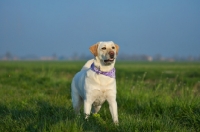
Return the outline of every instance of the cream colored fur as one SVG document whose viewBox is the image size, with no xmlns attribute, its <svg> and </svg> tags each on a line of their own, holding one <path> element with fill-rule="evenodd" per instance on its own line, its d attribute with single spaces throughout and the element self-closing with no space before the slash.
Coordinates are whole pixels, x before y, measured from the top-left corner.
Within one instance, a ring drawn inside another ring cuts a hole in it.
<svg viewBox="0 0 200 132">
<path fill-rule="evenodd" d="M 109 108 L 112 116 L 113 122 L 118 123 L 118 114 L 117 110 L 116 93 L 116 82 L 115 78 L 113 78 L 100 74 L 95 73 L 95 72 L 90 69 L 91 64 L 94 63 L 95 67 L 99 68 L 100 70 L 105 72 L 109 71 L 114 68 L 115 63 L 119 48 L 119 46 L 111 41 L 107 41 L 109 42 L 99 42 L 90 47 L 90 50 L 94 56 L 94 59 L 92 59 L 86 62 L 86 63 L 83 67 L 74 77 L 71 86 L 71 93 L 73 105 L 73 107 L 76 113 L 79 113 L 82 104 L 84 104 L 84 112 L 86 115 L 86 119 L 90 114 L 91 110 L 91 108 L 93 113 L 97 113 L 100 109 L 102 104 L 107 100 L 109 104 Z M 112 56 L 114 53 L 114 57 Z"/>
</svg>

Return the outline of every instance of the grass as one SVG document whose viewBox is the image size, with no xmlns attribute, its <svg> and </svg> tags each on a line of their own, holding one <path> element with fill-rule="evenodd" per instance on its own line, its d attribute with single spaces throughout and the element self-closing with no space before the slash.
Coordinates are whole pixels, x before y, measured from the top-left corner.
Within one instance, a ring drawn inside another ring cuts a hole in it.
<svg viewBox="0 0 200 132">
<path fill-rule="evenodd" d="M 74 115 L 71 100 L 70 89 L 71 81 L 74 75 L 82 66 L 85 62 L 37 62 L 33 61 L 19 62 L 6 62 L 2 61 L 0 64 L 0 131 L 6 132 L 41 131 L 41 132 L 48 131 L 56 132 L 63 131 L 69 132 L 94 131 L 117 131 L 121 132 L 144 131 L 178 131 L 182 132 L 187 131 L 200 131 L 200 63 L 161 63 L 155 62 L 151 63 L 141 62 L 117 62 L 116 66 L 117 74 L 117 96 L 119 119 L 119 125 L 117 126 L 113 125 L 107 102 L 104 104 L 99 113 L 99 114 L 91 116 L 88 121 L 84 119 L 84 114 L 77 116 Z"/>
</svg>

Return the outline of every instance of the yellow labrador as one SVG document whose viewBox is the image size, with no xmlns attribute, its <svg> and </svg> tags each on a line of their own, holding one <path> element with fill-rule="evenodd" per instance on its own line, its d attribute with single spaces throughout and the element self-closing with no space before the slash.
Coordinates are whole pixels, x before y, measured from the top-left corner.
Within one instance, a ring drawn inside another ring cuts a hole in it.
<svg viewBox="0 0 200 132">
<path fill-rule="evenodd" d="M 71 93 L 73 105 L 73 107 L 76 113 L 79 113 L 82 104 L 84 104 L 84 113 L 86 114 L 86 118 L 88 117 L 91 111 L 91 108 L 93 113 L 97 113 L 100 109 L 102 104 L 107 100 L 109 104 L 109 107 L 112 117 L 114 123 L 118 123 L 118 114 L 117 110 L 116 93 L 116 91 L 115 68 L 114 67 L 118 52 L 119 48 L 119 46 L 113 42 L 111 41 L 107 41 L 109 42 L 98 42 L 98 43 L 91 46 L 90 49 L 91 53 L 94 55 L 94 59 L 88 61 L 83 67 L 74 77 L 71 86 Z"/>
</svg>

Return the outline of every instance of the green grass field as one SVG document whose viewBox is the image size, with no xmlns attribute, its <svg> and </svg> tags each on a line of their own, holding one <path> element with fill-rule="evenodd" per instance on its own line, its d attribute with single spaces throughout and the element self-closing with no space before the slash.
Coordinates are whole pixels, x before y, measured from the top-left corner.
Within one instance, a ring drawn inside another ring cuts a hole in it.
<svg viewBox="0 0 200 132">
<path fill-rule="evenodd" d="M 79 71 L 84 63 L 85 62 L 37 62 L 32 61 L 20 62 L 14 61 L 6 62 L 2 61 L 0 64 L 0 131 L 5 132 L 43 131 L 59 132 L 104 131 L 122 132 L 147 131 L 147 132 L 154 131 L 160 132 L 167 131 L 175 131 L 179 132 L 190 131 L 200 131 L 200 63 L 171 63 L 161 62 L 163 63 L 153 62 L 149 63 L 145 62 L 116 62 L 117 88 L 117 96 L 119 120 L 119 125 L 115 126 L 112 121 L 107 102 L 104 104 L 99 113 L 99 115 L 91 115 L 87 122 L 84 118 L 84 113 L 79 116 L 75 116 L 73 110 L 71 100 L 70 89 L 71 81 L 75 73 Z"/>
</svg>

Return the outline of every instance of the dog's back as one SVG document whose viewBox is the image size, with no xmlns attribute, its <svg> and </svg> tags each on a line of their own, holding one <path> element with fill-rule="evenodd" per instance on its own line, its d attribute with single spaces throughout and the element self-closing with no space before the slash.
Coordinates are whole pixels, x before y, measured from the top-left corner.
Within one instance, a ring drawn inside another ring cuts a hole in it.
<svg viewBox="0 0 200 132">
<path fill-rule="evenodd" d="M 90 59 L 92 60 L 88 60 L 82 68 L 81 70 L 85 70 L 89 69 L 91 65 L 94 61 L 94 59 Z"/>
</svg>

